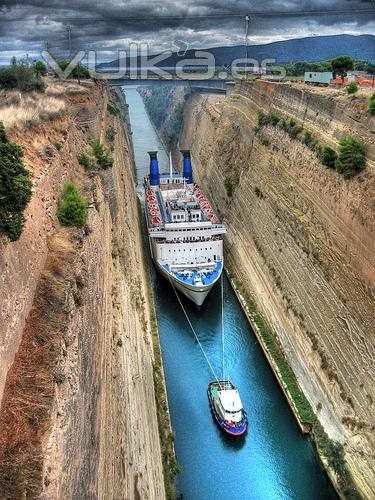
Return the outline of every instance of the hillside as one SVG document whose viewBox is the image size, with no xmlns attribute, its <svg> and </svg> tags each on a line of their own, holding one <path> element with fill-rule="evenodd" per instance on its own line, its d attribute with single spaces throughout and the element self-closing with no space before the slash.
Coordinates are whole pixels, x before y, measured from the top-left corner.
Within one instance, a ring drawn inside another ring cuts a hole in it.
<svg viewBox="0 0 375 500">
<path fill-rule="evenodd" d="M 31 173 L 33 184 L 32 198 L 26 210 L 26 224 L 20 240 L 12 242 L 3 235 L 0 239 L 0 269 L 2 278 L 0 290 L 0 498 L 115 498 L 164 498 L 163 470 L 154 387 L 154 368 L 159 364 L 153 348 L 158 339 L 152 330 L 148 283 L 144 270 L 143 246 L 135 185 L 131 138 L 119 110 L 121 103 L 105 84 L 90 82 L 82 86 L 56 81 L 50 83 L 45 94 L 31 94 L 19 101 L 18 94 L 3 95 L 0 115 L 6 122 L 10 139 L 22 146 L 26 165 Z M 64 227 L 59 224 L 55 210 L 65 180 L 73 180 L 89 203 L 87 223 L 84 228 Z M 113 158 L 113 166 L 104 171 L 84 170 L 77 158 L 89 147 L 94 138 L 107 144 Z M 48 93 L 58 99 L 58 113 L 51 113 Z M 37 116 L 34 112 L 36 108 L 44 111 Z"/>
<path fill-rule="evenodd" d="M 266 58 L 274 58 L 280 64 L 301 61 L 315 62 L 327 60 L 343 54 L 346 54 L 356 59 L 369 60 L 374 59 L 375 49 L 375 36 L 371 35 L 361 35 L 357 36 L 345 35 L 335 35 L 310 37 L 281 41 L 260 45 L 249 45 L 249 57 L 260 61 Z M 219 47 L 203 49 L 198 49 L 207 51 L 214 55 L 217 66 L 230 65 L 234 59 L 245 57 L 245 45 L 229 47 Z M 184 56 L 178 56 L 176 52 L 163 61 L 157 66 L 166 67 L 174 67 L 176 63 L 184 59 L 194 58 L 195 49 L 191 49 L 186 52 Z M 112 68 L 118 65 L 117 60 L 99 65 L 99 68 L 103 70 Z"/>
</svg>

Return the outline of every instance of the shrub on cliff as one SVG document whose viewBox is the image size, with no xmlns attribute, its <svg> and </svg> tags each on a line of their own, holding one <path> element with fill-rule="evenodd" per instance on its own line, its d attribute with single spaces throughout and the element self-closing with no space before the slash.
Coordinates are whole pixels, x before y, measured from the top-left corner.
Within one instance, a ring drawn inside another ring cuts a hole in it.
<svg viewBox="0 0 375 500">
<path fill-rule="evenodd" d="M 310 131 L 305 131 L 304 136 L 302 141 L 303 143 L 311 148 L 313 148 L 315 144 L 315 141 L 313 135 Z"/>
<path fill-rule="evenodd" d="M 348 94 L 352 94 L 356 93 L 359 89 L 358 84 L 354 81 L 353 81 L 349 83 L 346 88 Z"/>
<path fill-rule="evenodd" d="M 88 204 L 86 200 L 82 198 L 76 186 L 71 182 L 65 182 L 63 189 L 58 205 L 57 215 L 59 220 L 62 225 L 69 226 L 83 227 L 85 225 L 87 218 L 87 212 Z"/>
<path fill-rule="evenodd" d="M 8 141 L 3 124 L 0 121 L 0 233 L 4 234 L 9 237 L 12 241 L 19 239 L 24 225 L 24 217 L 23 213 L 31 197 L 31 193 L 32 183 L 30 179 L 30 175 L 22 160 L 23 154 L 22 148 L 18 145 Z"/>
<path fill-rule="evenodd" d="M 335 168 L 335 162 L 338 156 L 335 150 L 334 150 L 328 146 L 322 146 L 320 149 L 320 154 L 319 152 L 321 162 L 326 166 L 333 169 Z"/>
<path fill-rule="evenodd" d="M 370 114 L 374 115 L 375 113 L 375 93 L 373 93 L 371 97 L 369 109 Z"/>
<path fill-rule="evenodd" d="M 281 125 L 283 129 L 287 132 L 292 139 L 296 139 L 298 135 L 302 132 L 303 128 L 302 126 L 298 125 L 296 121 L 292 118 L 288 119 L 290 120 L 282 120 Z"/>
<path fill-rule="evenodd" d="M 108 102 L 107 107 L 107 111 L 113 116 L 119 116 L 120 114 L 120 109 L 112 102 Z"/>
<path fill-rule="evenodd" d="M 338 157 L 335 161 L 335 169 L 346 178 L 352 178 L 356 174 L 366 168 L 366 150 L 362 143 L 352 137 L 344 137 L 340 142 L 340 151 Z"/>
<path fill-rule="evenodd" d="M 108 148 L 107 148 L 102 144 L 101 143 L 99 139 L 95 139 L 91 144 L 93 153 L 96 159 L 98 166 L 102 169 L 106 169 L 112 167 L 113 163 L 113 159 L 110 152 Z"/>
<path fill-rule="evenodd" d="M 224 185 L 226 192 L 226 193 L 228 197 L 232 197 L 234 188 L 233 183 L 229 180 L 231 179 L 226 178 L 224 181 Z"/>
</svg>

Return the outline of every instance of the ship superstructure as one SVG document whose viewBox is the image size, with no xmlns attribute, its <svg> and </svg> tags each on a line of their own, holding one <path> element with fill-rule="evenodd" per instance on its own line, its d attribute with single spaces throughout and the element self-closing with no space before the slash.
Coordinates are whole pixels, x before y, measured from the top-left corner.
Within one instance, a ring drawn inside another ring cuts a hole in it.
<svg viewBox="0 0 375 500">
<path fill-rule="evenodd" d="M 226 231 L 225 225 L 220 224 L 210 204 L 193 179 L 190 151 L 182 151 L 183 159 L 183 165 L 182 174 L 174 172 L 170 161 L 169 173 L 160 174 L 157 156 L 157 151 L 149 152 L 150 160 L 150 174 L 145 178 L 146 212 L 149 239 L 152 257 L 158 269 L 171 283 L 175 287 L 200 307 L 203 303 L 210 290 L 219 279 L 223 269 L 223 235 Z"/>
</svg>

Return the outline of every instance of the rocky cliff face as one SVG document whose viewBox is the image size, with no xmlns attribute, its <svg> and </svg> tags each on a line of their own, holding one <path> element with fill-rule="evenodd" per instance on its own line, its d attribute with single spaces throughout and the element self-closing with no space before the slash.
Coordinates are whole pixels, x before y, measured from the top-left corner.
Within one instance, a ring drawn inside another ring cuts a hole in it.
<svg viewBox="0 0 375 500">
<path fill-rule="evenodd" d="M 180 139 L 180 147 L 191 149 L 196 179 L 208 195 L 228 227 L 226 242 L 226 260 L 229 268 L 251 296 L 279 340 L 301 386 L 330 437 L 343 444 L 348 466 L 359 489 L 365 497 L 370 498 L 375 488 L 374 467 L 375 375 L 374 329 L 375 325 L 375 254 L 374 240 L 375 218 L 375 121 L 367 112 L 368 103 L 365 99 L 333 96 L 286 86 L 260 82 L 250 83 L 242 82 L 225 101 L 213 96 L 195 96 L 190 99 L 185 110 L 184 126 Z M 277 114 L 281 118 L 293 118 L 321 143 L 336 147 L 342 135 L 356 136 L 366 145 L 369 159 L 366 171 L 349 181 L 323 166 L 313 152 L 299 140 L 292 139 L 281 127 L 266 126 L 256 134 L 258 112 Z M 233 196 L 228 198 L 224 180 L 233 187 Z"/>
<path fill-rule="evenodd" d="M 26 163 L 34 169 L 34 195 L 28 208 L 25 232 L 17 243 L 2 242 L 2 306 L 8 314 L 1 316 L 3 340 L 1 371 L 4 389 L 0 414 L 0 496 L 12 498 L 26 493 L 31 498 L 165 498 L 153 379 L 153 354 L 140 231 L 131 142 L 120 118 L 107 114 L 109 91 L 103 86 L 94 86 L 89 93 L 75 99 L 63 121 L 45 124 L 39 135 L 35 131 L 13 138 L 26 148 Z M 56 201 L 64 178 L 74 178 L 90 203 L 87 227 L 83 230 L 61 228 L 56 221 Z M 109 127 L 114 129 L 113 168 L 96 175 L 84 173 L 76 159 L 90 138 L 104 137 Z M 34 145 L 43 146 L 61 136 L 61 123 L 66 134 L 61 153 L 55 153 L 44 163 Z M 38 179 L 35 167 L 42 169 Z"/>
</svg>

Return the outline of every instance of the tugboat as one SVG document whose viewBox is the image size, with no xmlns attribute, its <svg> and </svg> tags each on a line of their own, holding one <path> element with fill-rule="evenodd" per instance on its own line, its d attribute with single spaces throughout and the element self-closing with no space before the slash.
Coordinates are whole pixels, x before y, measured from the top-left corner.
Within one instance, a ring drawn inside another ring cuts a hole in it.
<svg viewBox="0 0 375 500">
<path fill-rule="evenodd" d="M 208 388 L 208 396 L 211 408 L 216 421 L 219 427 L 232 436 L 239 436 L 244 435 L 248 427 L 248 421 L 246 412 L 243 407 L 238 390 L 236 388 L 229 379 L 222 381 L 217 381 L 209 383 Z"/>
</svg>

